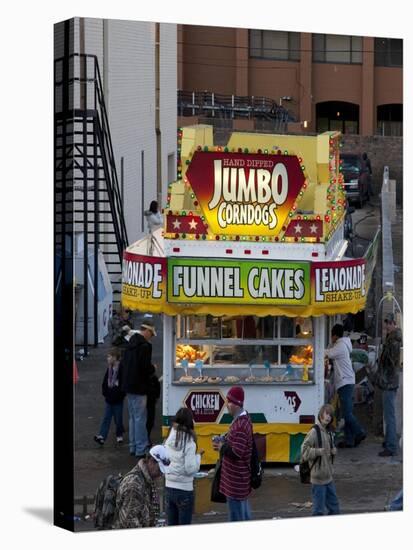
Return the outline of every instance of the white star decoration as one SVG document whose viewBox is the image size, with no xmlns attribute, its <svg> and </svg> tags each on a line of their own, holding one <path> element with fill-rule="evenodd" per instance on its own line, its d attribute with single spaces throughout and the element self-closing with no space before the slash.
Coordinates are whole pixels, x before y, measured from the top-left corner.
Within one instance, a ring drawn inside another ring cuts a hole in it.
<svg viewBox="0 0 413 550">
<path fill-rule="evenodd" d="M 302 230 L 302 227 L 298 222 L 294 227 L 295 231 L 298 235 L 299 232 L 300 234 Z"/>
<path fill-rule="evenodd" d="M 198 222 L 196 222 L 193 218 L 189 224 L 189 227 L 192 229 L 196 229 Z"/>
<path fill-rule="evenodd" d="M 179 229 L 181 224 L 181 223 L 177 218 L 173 223 L 173 228 L 175 229 Z"/>
<path fill-rule="evenodd" d="M 313 223 L 310 227 L 311 234 L 312 233 L 317 233 L 317 226 Z"/>
</svg>

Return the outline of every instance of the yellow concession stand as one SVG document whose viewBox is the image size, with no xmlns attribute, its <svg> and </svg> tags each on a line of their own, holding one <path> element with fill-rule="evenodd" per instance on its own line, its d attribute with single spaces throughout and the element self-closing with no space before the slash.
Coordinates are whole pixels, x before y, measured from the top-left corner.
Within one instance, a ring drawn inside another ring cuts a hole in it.
<svg viewBox="0 0 413 550">
<path fill-rule="evenodd" d="M 233 133 L 226 146 L 214 146 L 212 126 L 194 126 L 180 129 L 178 135 L 178 180 L 169 185 L 164 214 L 164 228 L 130 246 L 124 253 L 122 295 L 122 305 L 130 309 L 163 314 L 163 434 L 167 433 L 172 417 L 181 406 L 188 406 L 193 412 L 199 444 L 206 451 L 202 463 L 215 463 L 217 456 L 212 449 L 211 436 L 227 432 L 231 419 L 225 408 L 225 395 L 231 385 L 241 385 L 245 392 L 245 407 L 253 420 L 258 449 L 264 460 L 270 462 L 297 462 L 303 438 L 314 422 L 318 409 L 324 402 L 324 352 L 333 322 L 342 314 L 356 313 L 364 308 L 373 270 L 373 260 L 345 258 L 347 243 L 342 236 L 346 202 L 340 165 L 340 134 L 333 132 L 310 136 Z"/>
</svg>

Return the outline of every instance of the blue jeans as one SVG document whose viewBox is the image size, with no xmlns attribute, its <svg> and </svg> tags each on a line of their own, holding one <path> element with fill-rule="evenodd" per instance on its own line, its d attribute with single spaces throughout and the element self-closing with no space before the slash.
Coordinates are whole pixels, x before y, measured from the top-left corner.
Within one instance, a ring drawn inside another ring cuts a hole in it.
<svg viewBox="0 0 413 550">
<path fill-rule="evenodd" d="M 334 482 L 330 482 L 330 483 L 322 485 L 312 484 L 312 489 L 313 509 L 312 516 L 324 515 L 326 508 L 329 515 L 333 515 L 340 514 L 339 504 L 336 493 Z"/>
<path fill-rule="evenodd" d="M 144 455 L 149 445 L 149 444 L 146 426 L 147 418 L 147 395 L 127 394 L 129 418 L 129 451 L 136 456 Z"/>
<path fill-rule="evenodd" d="M 227 497 L 228 517 L 229 521 L 243 521 L 252 519 L 250 506 L 248 499 L 242 500 L 238 500 L 231 498 Z"/>
<path fill-rule="evenodd" d="M 390 503 L 389 508 L 392 511 L 398 511 L 403 510 L 403 489 L 399 491 L 399 492 L 395 497 Z"/>
<path fill-rule="evenodd" d="M 345 430 L 345 441 L 347 445 L 355 445 L 355 439 L 365 434 L 365 432 L 354 415 L 353 414 L 353 400 L 354 384 L 348 384 L 339 388 L 337 391 L 340 401 L 340 407 L 345 423 L 344 432 Z"/>
<path fill-rule="evenodd" d="M 115 422 L 116 428 L 116 436 L 118 437 L 122 436 L 124 432 L 123 421 L 123 402 L 116 404 L 110 404 L 105 401 L 105 408 L 104 415 L 100 429 L 99 433 L 105 441 L 108 435 L 112 418 L 113 417 Z"/>
<path fill-rule="evenodd" d="M 385 427 L 385 432 L 384 445 L 386 449 L 396 454 L 398 449 L 397 442 L 396 426 L 395 403 L 396 394 L 397 390 L 383 390 L 382 394 L 383 404 L 383 412 Z"/>
<path fill-rule="evenodd" d="M 194 504 L 194 491 L 187 491 L 175 488 L 165 487 L 167 515 L 167 525 L 186 525 L 191 524 Z"/>
</svg>

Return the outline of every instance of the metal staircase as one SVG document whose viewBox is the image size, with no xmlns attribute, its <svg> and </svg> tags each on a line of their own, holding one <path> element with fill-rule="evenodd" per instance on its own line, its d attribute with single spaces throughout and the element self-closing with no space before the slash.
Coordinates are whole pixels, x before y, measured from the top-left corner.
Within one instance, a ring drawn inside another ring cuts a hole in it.
<svg viewBox="0 0 413 550">
<path fill-rule="evenodd" d="M 87 282 L 83 286 L 84 311 L 88 313 L 89 300 L 93 300 L 94 322 L 94 344 L 98 343 L 97 324 L 98 278 L 93 275 L 98 272 L 98 249 L 102 252 L 113 288 L 114 303 L 120 303 L 123 250 L 128 244 L 124 215 L 100 73 L 96 55 L 73 54 L 56 60 L 54 68 L 55 112 L 54 122 L 55 156 L 55 249 L 61 258 L 61 265 L 65 266 L 76 255 L 79 242 L 85 259 L 93 248 L 94 265 L 92 273 L 94 293 L 89 293 Z M 84 322 L 84 349 L 87 354 L 88 340 L 88 323 Z M 88 281 L 88 261 L 83 261 L 83 282 Z M 61 269 L 61 278 L 65 279 L 66 269 Z"/>
</svg>

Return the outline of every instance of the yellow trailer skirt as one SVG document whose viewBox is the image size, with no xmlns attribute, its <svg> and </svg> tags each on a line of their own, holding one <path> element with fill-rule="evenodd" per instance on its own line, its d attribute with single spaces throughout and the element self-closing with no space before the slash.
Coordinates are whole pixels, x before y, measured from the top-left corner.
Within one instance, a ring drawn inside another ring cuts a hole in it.
<svg viewBox="0 0 413 550">
<path fill-rule="evenodd" d="M 300 459 L 300 450 L 302 442 L 306 434 L 311 429 L 312 424 L 263 423 L 254 423 L 253 427 L 257 446 L 260 457 L 263 462 L 271 462 L 298 463 Z M 212 437 L 215 435 L 221 435 L 226 433 L 229 429 L 229 424 L 224 424 L 206 423 L 206 424 L 196 424 L 197 444 L 198 449 L 203 449 L 205 452 L 202 458 L 202 465 L 215 464 L 218 457 L 218 453 L 212 449 Z M 169 426 L 163 426 L 162 431 L 163 438 L 166 438 L 169 430 Z"/>
</svg>

